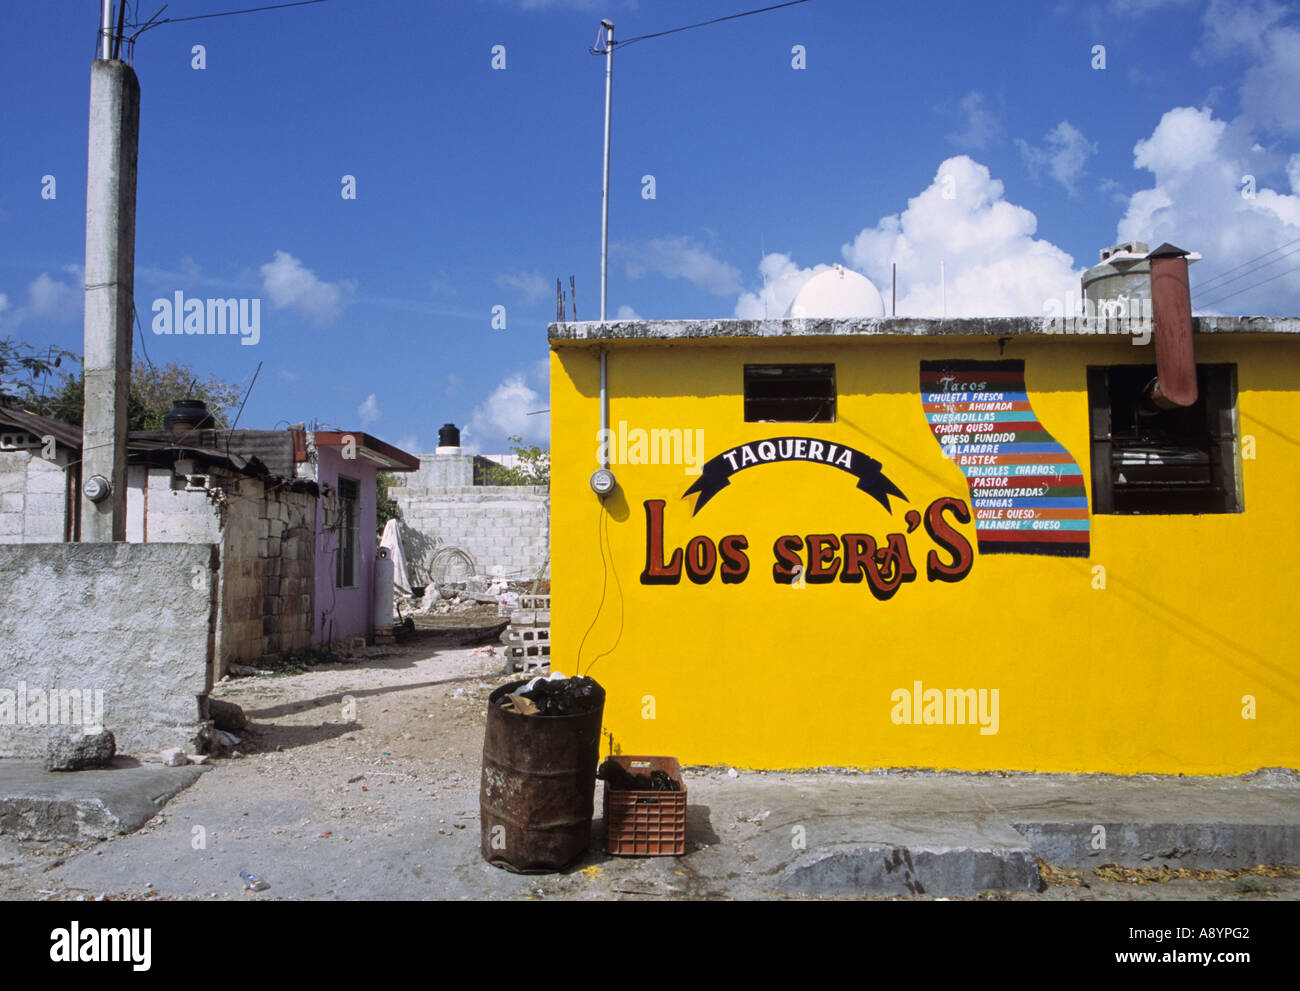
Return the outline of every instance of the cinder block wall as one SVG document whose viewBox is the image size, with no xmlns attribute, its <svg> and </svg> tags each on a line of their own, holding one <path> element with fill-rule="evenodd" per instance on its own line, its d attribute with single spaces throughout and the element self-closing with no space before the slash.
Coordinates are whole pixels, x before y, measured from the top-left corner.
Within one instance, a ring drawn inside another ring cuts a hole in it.
<svg viewBox="0 0 1300 991">
<path fill-rule="evenodd" d="M 259 534 L 265 523 L 266 535 L 258 551 L 262 566 L 262 630 L 261 655 L 297 651 L 311 646 L 313 635 L 314 541 L 317 502 L 315 497 L 304 493 L 280 489 L 264 497 L 258 522 Z"/>
<path fill-rule="evenodd" d="M 549 542 L 549 499 L 546 487 L 520 486 L 475 486 L 469 483 L 452 487 L 419 487 L 413 483 L 439 473 L 425 471 L 426 459 L 422 458 L 422 472 L 413 473 L 406 486 L 394 486 L 389 492 L 401 511 L 404 528 L 404 548 L 409 564 L 426 565 L 442 547 L 459 547 L 471 556 L 479 573 L 533 578 L 546 561 Z M 439 460 L 447 456 L 431 456 Z"/>
<path fill-rule="evenodd" d="M 226 488 L 222 542 L 223 566 L 220 593 L 221 605 L 216 678 L 222 677 L 231 663 L 253 663 L 263 657 L 304 649 L 312 643 L 313 538 L 316 504 L 310 494 L 269 487 L 261 480 L 244 478 Z"/>
<path fill-rule="evenodd" d="M 221 490 L 222 499 L 215 502 L 206 492 L 177 488 L 169 469 L 134 467 L 129 470 L 128 541 L 215 542 L 221 549 L 215 678 L 222 678 L 231 663 L 255 663 L 262 657 L 309 648 L 312 639 L 313 547 L 316 501 L 313 495 L 267 484 L 260 479 L 213 471 L 213 485 Z"/>
<path fill-rule="evenodd" d="M 177 745 L 195 752 L 202 728 L 201 705 L 211 686 L 217 549 L 211 544 L 49 543 L 0 546 L 0 700 L 0 757 L 42 757 L 52 730 L 72 721 L 71 695 L 94 700 L 102 692 L 102 725 L 114 732 L 120 753 L 141 755 Z M 49 704 L 50 692 L 60 693 L 53 713 Z M 78 711 L 78 726 L 92 718 Z"/>
<path fill-rule="evenodd" d="M 0 451 L 0 543 L 60 542 L 64 539 L 66 520 L 66 478 L 64 470 L 69 460 L 68 451 L 60 446 L 52 463 L 28 451 Z"/>
</svg>

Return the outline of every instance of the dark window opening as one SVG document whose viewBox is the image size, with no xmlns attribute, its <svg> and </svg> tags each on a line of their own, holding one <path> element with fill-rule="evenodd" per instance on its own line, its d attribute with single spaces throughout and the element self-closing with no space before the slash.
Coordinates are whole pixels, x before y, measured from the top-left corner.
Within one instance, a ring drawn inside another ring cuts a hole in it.
<svg viewBox="0 0 1300 991">
<path fill-rule="evenodd" d="M 336 588 L 353 588 L 358 586 L 357 575 L 359 568 L 358 553 L 360 545 L 358 539 L 359 505 L 360 486 L 356 480 L 340 477 L 338 481 L 338 523 L 339 531 Z"/>
<path fill-rule="evenodd" d="M 1098 514 L 1146 514 L 1167 515 L 1241 512 L 1243 508 L 1237 441 L 1237 393 L 1235 364 L 1197 365 L 1198 401 L 1189 407 L 1163 410 L 1150 401 L 1150 387 L 1156 376 L 1155 365 L 1091 366 L 1087 372 L 1091 423 L 1093 513 Z"/>
<path fill-rule="evenodd" d="M 833 365 L 817 364 L 790 364 L 786 365 L 744 365 L 744 422 L 834 422 L 836 413 L 836 391 Z"/>
</svg>

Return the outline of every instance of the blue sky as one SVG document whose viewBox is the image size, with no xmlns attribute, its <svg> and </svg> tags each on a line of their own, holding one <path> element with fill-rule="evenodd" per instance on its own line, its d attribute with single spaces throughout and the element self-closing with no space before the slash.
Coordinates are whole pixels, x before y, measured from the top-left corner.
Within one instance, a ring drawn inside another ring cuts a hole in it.
<svg viewBox="0 0 1300 991">
<path fill-rule="evenodd" d="M 1300 243 L 1251 261 L 1300 237 L 1300 24 L 1294 5 L 1213 0 L 878 4 L 851 0 L 816 1 L 629 46 L 616 55 L 609 313 L 664 318 L 780 315 L 805 279 L 836 262 L 866 273 L 888 298 L 889 263 L 899 262 L 899 314 L 938 315 L 943 261 L 948 315 L 1042 313 L 1044 300 L 1077 294 L 1078 276 L 1105 246 L 1130 238 L 1172 242 L 1206 257 L 1192 268 L 1194 301 L 1202 312 L 1300 314 Z M 135 296 L 144 330 L 134 352 L 246 385 L 263 363 L 240 424 L 255 428 L 306 420 L 366 431 L 414 451 L 431 450 L 444 421 L 467 427 L 466 443 L 493 453 L 511 432 L 546 443 L 546 373 L 545 324 L 554 318 L 554 279 L 575 276 L 579 319 L 598 317 L 603 59 L 587 54 L 606 15 L 623 39 L 766 5 L 760 0 L 456 0 L 332 0 L 315 6 L 160 26 L 139 38 L 133 63 L 142 87 Z M 0 116 L 0 336 L 80 351 L 88 84 L 98 16 L 96 0 L 53 0 L 6 7 Z M 181 291 L 187 296 L 261 299 L 260 341 L 152 333 L 153 303 Z M 248 7 L 240 0 L 170 0 L 165 17 Z M 356 177 L 356 199 L 341 197 L 343 176 Z M 492 328 L 494 306 L 505 306 L 506 329 Z M 204 45 L 205 69 L 194 69 L 193 45 Z M 505 68 L 492 68 L 496 45 L 505 46 Z M 1217 285 L 1207 280 L 1247 261 Z"/>
</svg>

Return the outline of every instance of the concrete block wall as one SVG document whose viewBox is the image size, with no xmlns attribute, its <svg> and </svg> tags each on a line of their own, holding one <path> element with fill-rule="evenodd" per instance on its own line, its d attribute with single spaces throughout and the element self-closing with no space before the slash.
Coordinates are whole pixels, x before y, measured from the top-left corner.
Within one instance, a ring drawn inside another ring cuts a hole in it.
<svg viewBox="0 0 1300 991">
<path fill-rule="evenodd" d="M 69 721 L 73 711 L 62 704 L 50 713 L 50 692 L 59 692 L 64 703 L 74 691 L 79 698 L 102 698 L 102 725 L 114 732 L 119 753 L 141 755 L 178 745 L 195 752 L 203 729 L 203 702 L 212 684 L 217 548 L 209 544 L 45 543 L 0 546 L 0 666 L 0 757 L 43 757 L 51 731 Z M 78 724 L 90 718 L 82 712 Z"/>
<path fill-rule="evenodd" d="M 313 602 L 315 573 L 314 540 L 317 503 L 315 496 L 281 489 L 264 500 L 264 514 L 259 519 L 259 530 L 265 521 L 266 535 L 259 552 L 262 563 L 262 655 L 296 651 L 310 647 L 313 639 Z"/>
<path fill-rule="evenodd" d="M 534 578 L 546 562 L 549 543 L 549 499 L 546 487 L 520 486 L 463 486 L 440 488 L 408 486 L 389 489 L 402 514 L 404 542 L 408 563 L 418 565 L 412 581 L 424 581 L 423 567 L 442 547 L 458 547 L 471 555 L 479 574 Z"/>
<path fill-rule="evenodd" d="M 186 490 L 183 481 L 168 468 L 151 468 L 137 465 L 128 467 L 127 482 L 127 541 L 132 542 L 167 543 L 221 543 L 221 528 L 218 515 L 207 493 L 201 490 Z M 223 486 L 228 477 L 214 475 L 214 485 Z"/>
<path fill-rule="evenodd" d="M 399 476 L 407 486 L 414 488 L 455 488 L 472 486 L 474 477 L 474 454 L 424 454 L 420 456 L 420 468 L 415 472 L 403 473 Z"/>
<path fill-rule="evenodd" d="M 64 541 L 67 513 L 66 478 L 65 469 L 69 459 L 67 449 L 58 448 L 54 462 L 49 461 L 30 450 L 0 452 L 0 544 Z"/>
<path fill-rule="evenodd" d="M 317 500 L 309 494 L 267 485 L 259 479 L 242 478 L 224 485 L 226 500 L 221 544 L 224 564 L 222 569 L 216 675 L 219 679 L 232 663 L 254 663 L 260 658 L 304 649 L 312 645 L 312 602 L 314 571 L 313 538 Z"/>
<path fill-rule="evenodd" d="M 262 658 L 308 648 L 312 643 L 313 541 L 316 505 L 315 496 L 265 484 L 264 480 L 213 470 L 210 483 L 221 495 L 215 500 L 203 490 L 188 491 L 170 468 L 131 467 L 128 471 L 128 541 L 217 543 L 221 551 L 216 642 L 216 678 L 224 676 L 231 662 L 253 664 Z"/>
</svg>

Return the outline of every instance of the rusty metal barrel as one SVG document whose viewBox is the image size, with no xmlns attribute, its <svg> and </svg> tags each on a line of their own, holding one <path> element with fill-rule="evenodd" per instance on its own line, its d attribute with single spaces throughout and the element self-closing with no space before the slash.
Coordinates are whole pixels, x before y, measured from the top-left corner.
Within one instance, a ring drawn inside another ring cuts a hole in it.
<svg viewBox="0 0 1300 991">
<path fill-rule="evenodd" d="M 589 848 L 604 699 L 603 689 L 593 710 L 575 715 L 526 715 L 505 709 L 497 703 L 504 696 L 518 691 L 527 681 L 517 681 L 498 688 L 489 696 L 484 743 L 480 797 L 481 851 L 486 862 L 516 873 L 533 874 L 559 871 L 578 860 Z"/>
</svg>

